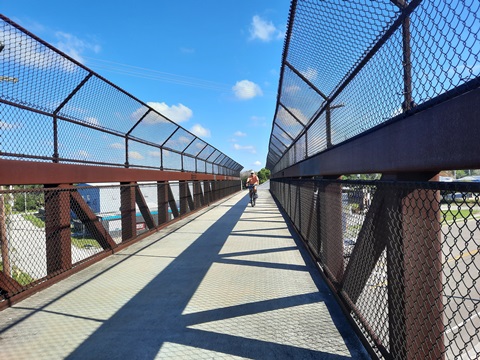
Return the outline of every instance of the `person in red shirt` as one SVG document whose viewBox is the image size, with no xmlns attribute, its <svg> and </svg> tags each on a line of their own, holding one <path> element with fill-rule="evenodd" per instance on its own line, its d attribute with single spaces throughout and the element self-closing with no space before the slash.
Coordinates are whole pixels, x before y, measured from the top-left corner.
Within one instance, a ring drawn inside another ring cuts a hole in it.
<svg viewBox="0 0 480 360">
<path fill-rule="evenodd" d="M 246 182 L 246 186 L 251 185 L 255 186 L 254 187 L 255 198 L 256 196 L 257 198 L 257 187 L 259 184 L 259 179 L 258 177 L 253 170 L 250 172 L 250 176 L 247 178 Z"/>
</svg>

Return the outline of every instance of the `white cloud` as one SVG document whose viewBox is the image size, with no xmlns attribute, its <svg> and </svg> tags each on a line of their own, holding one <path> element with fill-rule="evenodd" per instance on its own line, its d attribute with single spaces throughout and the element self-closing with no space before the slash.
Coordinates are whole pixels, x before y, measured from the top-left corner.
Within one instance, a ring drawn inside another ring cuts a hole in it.
<svg viewBox="0 0 480 360">
<path fill-rule="evenodd" d="M 207 138 L 211 136 L 211 134 L 210 130 L 203 127 L 199 124 L 195 124 L 190 130 L 192 133 L 201 138 Z"/>
<path fill-rule="evenodd" d="M 89 158 L 90 156 L 90 155 L 87 151 L 83 150 L 79 150 L 77 153 L 78 157 L 85 159 Z"/>
<path fill-rule="evenodd" d="M 284 91 L 289 94 L 294 94 L 300 91 L 302 89 L 297 85 L 290 85 L 285 88 Z"/>
<path fill-rule="evenodd" d="M 177 105 L 168 106 L 165 102 L 148 102 L 147 105 L 151 107 L 155 110 L 169 119 L 177 123 L 180 123 L 188 120 L 192 117 L 193 113 L 191 109 L 180 103 Z"/>
<path fill-rule="evenodd" d="M 261 162 L 257 160 L 257 161 L 254 162 L 253 165 L 258 166 L 262 165 L 262 163 Z"/>
<path fill-rule="evenodd" d="M 10 123 L 0 120 L 0 129 L 5 130 L 12 130 L 18 128 L 20 128 L 20 125 L 15 123 Z"/>
<path fill-rule="evenodd" d="M 306 124 L 308 123 L 308 119 L 304 113 L 303 115 L 303 113 L 300 109 L 296 108 L 292 108 L 291 110 L 290 108 L 291 113 L 299 120 L 304 124 Z"/>
<path fill-rule="evenodd" d="M 75 70 L 76 65 L 67 59 L 59 56 L 54 57 L 54 61 L 52 61 L 51 52 L 45 50 L 44 46 L 37 42 L 33 39 L 22 33 L 18 32 L 5 32 L 0 30 L 0 37 L 3 41 L 5 47 L 2 52 L 2 60 L 5 62 L 10 62 L 24 66 L 41 69 L 52 68 L 58 68 L 64 71 L 70 72 Z M 9 74 L 4 74 L 2 75 L 6 76 Z"/>
<path fill-rule="evenodd" d="M 251 81 L 247 80 L 241 80 L 236 83 L 232 88 L 233 92 L 234 92 L 236 97 L 239 99 L 245 100 L 253 98 L 257 96 L 262 96 L 263 94 L 262 90 L 261 89 L 258 85 Z"/>
<path fill-rule="evenodd" d="M 158 157 L 159 159 L 160 155 L 160 151 L 148 151 L 148 155 L 152 157 Z"/>
<path fill-rule="evenodd" d="M 243 132 L 239 131 L 238 131 L 234 133 L 234 136 L 241 137 L 245 137 L 247 134 Z"/>
<path fill-rule="evenodd" d="M 130 151 L 129 154 L 129 158 L 135 159 L 139 160 L 144 159 L 144 156 L 142 155 L 138 152 L 134 151 Z"/>
<path fill-rule="evenodd" d="M 309 67 L 306 71 L 301 72 L 303 76 L 309 80 L 309 81 L 313 81 L 317 79 L 318 75 L 318 71 L 315 69 Z"/>
<path fill-rule="evenodd" d="M 258 39 L 262 41 L 266 42 L 270 41 L 274 39 L 279 39 L 283 37 L 282 31 L 278 30 L 272 22 L 262 19 L 260 16 L 256 15 L 252 17 L 252 22 L 250 28 L 250 39 Z"/>
<path fill-rule="evenodd" d="M 292 113 L 302 124 L 307 124 L 308 120 L 308 119 L 299 108 L 289 108 L 290 113 L 287 112 L 284 108 L 280 108 L 278 112 L 277 113 L 277 117 L 276 122 L 277 122 L 283 126 L 290 127 L 292 127 L 291 122 L 292 124 L 292 116 L 289 114 Z M 297 125 L 293 125 L 294 128 Z"/>
<path fill-rule="evenodd" d="M 238 144 L 233 144 L 234 149 L 237 150 L 242 151 L 246 151 L 250 153 L 255 154 L 256 152 L 256 148 L 253 146 L 252 145 L 242 146 Z"/>
<path fill-rule="evenodd" d="M 71 34 L 58 31 L 54 34 L 58 40 L 55 46 L 60 50 L 81 63 L 85 62 L 82 55 L 86 50 L 90 50 L 95 53 L 99 53 L 101 49 L 99 45 L 90 43 L 79 38 Z"/>
<path fill-rule="evenodd" d="M 86 117 L 85 120 L 85 122 L 90 124 L 92 125 L 96 125 L 96 126 L 100 125 L 100 123 L 97 118 L 91 117 Z"/>
<path fill-rule="evenodd" d="M 148 124 L 165 123 L 169 123 L 169 121 L 162 116 L 156 112 L 149 112 L 144 118 L 142 121 L 142 124 Z M 144 116 L 148 109 L 146 107 L 142 106 L 132 113 L 130 117 L 131 117 L 132 121 L 137 122 L 140 118 Z M 151 104 L 157 104 L 155 103 L 148 103 Z"/>
<path fill-rule="evenodd" d="M 125 148 L 124 144 L 120 143 L 113 143 L 109 145 L 110 148 L 115 149 L 123 149 Z"/>
<path fill-rule="evenodd" d="M 178 138 L 178 142 L 182 144 L 188 144 L 193 140 L 185 136 L 181 136 Z M 174 141 L 173 141 L 174 143 L 176 142 Z"/>
</svg>

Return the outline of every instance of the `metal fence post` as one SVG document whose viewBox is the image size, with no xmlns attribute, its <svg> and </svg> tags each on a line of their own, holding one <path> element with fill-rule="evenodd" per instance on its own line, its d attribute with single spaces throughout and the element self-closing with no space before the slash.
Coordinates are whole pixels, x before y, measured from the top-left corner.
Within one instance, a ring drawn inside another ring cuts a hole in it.
<svg viewBox="0 0 480 360">
<path fill-rule="evenodd" d="M 403 246 L 404 250 L 405 276 L 404 281 L 405 287 L 403 296 L 405 300 L 406 358 L 411 359 L 425 356 L 436 359 L 444 359 L 445 349 L 443 312 L 442 243 L 439 198 L 439 191 L 423 189 L 414 191 L 402 200 L 402 227 L 404 235 Z"/>
<path fill-rule="evenodd" d="M 202 191 L 201 184 L 199 181 L 195 181 L 193 182 L 194 190 L 194 205 L 195 209 L 197 209 L 204 205 L 204 200 Z"/>
<path fill-rule="evenodd" d="M 322 254 L 326 269 L 334 282 L 339 283 L 343 280 L 344 266 L 343 247 L 342 214 L 342 186 L 340 183 L 330 182 L 325 185 L 320 187 L 320 207 L 321 211 L 320 216 L 321 226 L 320 224 L 322 240 Z"/>
<path fill-rule="evenodd" d="M 122 242 L 128 241 L 136 236 L 136 214 L 135 191 L 136 182 L 122 182 L 120 190 L 121 196 L 121 207 L 120 209 L 121 213 L 122 235 Z"/>
<path fill-rule="evenodd" d="M 188 184 L 186 181 L 182 180 L 180 181 L 179 182 L 179 186 L 180 206 L 180 214 L 181 216 L 187 214 L 188 210 L 188 204 L 187 200 L 188 194 Z"/>
<path fill-rule="evenodd" d="M 46 185 L 45 189 L 56 189 L 45 191 L 45 224 L 46 246 L 47 268 L 47 274 L 52 275 L 58 272 L 70 269 L 72 265 L 70 218 L 70 192 L 64 189 L 70 185 Z"/>
<path fill-rule="evenodd" d="M 166 181 L 161 181 L 157 182 L 157 192 L 158 214 L 158 225 L 164 224 L 170 220 L 168 214 L 168 182 Z"/>
</svg>

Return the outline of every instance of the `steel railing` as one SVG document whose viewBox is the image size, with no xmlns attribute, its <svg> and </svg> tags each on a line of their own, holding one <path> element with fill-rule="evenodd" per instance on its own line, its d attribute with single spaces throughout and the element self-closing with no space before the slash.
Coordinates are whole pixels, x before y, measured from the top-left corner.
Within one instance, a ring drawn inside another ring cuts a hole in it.
<svg viewBox="0 0 480 360">
<path fill-rule="evenodd" d="M 175 181 L 141 182 L 129 184 L 81 184 L 50 187 L 41 185 L 2 186 L 0 193 L 0 237 L 1 241 L 0 278 L 0 308 L 7 306 L 58 280 L 131 244 L 167 225 L 240 190 L 239 180 L 226 180 L 224 181 Z"/>
<path fill-rule="evenodd" d="M 480 357 L 480 296 L 477 289 L 480 276 L 480 221 L 480 186 L 478 182 L 434 182 L 442 170 L 480 169 L 478 111 L 474 104 L 480 103 L 480 3 L 476 1 L 390 0 L 374 1 L 292 0 L 282 62 L 281 73 L 266 165 L 272 172 L 271 192 L 292 221 L 373 357 L 389 359 L 468 359 Z M 381 181 L 339 181 L 343 176 L 376 173 Z"/>
<path fill-rule="evenodd" d="M 0 308 L 5 307 L 105 257 L 187 215 L 240 190 L 240 165 L 222 152 L 169 119 L 149 105 L 139 100 L 0 14 L 0 253 Z"/>
<path fill-rule="evenodd" d="M 4 158 L 113 166 L 194 172 L 238 176 L 242 166 L 219 150 L 157 111 L 152 105 L 146 104 L 34 35 L 0 14 L 0 40 L 2 47 L 0 54 L 0 92 L 1 134 L 0 155 Z"/>
<path fill-rule="evenodd" d="M 480 356 L 480 252 L 480 183 L 399 182 L 383 181 L 282 180 L 271 181 L 271 190 L 278 203 L 283 207 L 337 294 L 374 351 L 375 356 L 388 359 L 472 359 Z"/>
<path fill-rule="evenodd" d="M 476 1 L 461 0 L 448 2 L 428 0 L 385 0 L 379 1 L 293 0 L 291 8 L 283 55 L 280 80 L 266 166 L 275 174 L 292 165 L 346 142 L 391 120 L 404 118 L 453 97 L 478 87 L 480 83 L 480 38 L 478 29 L 480 25 L 480 4 Z"/>
</svg>

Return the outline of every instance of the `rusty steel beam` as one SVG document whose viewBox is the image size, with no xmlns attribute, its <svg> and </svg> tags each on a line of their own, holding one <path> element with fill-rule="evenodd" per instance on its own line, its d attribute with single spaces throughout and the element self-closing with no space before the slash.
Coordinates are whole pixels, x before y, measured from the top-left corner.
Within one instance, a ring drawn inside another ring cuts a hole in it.
<svg viewBox="0 0 480 360">
<path fill-rule="evenodd" d="M 21 285 L 15 280 L 10 276 L 4 273 L 5 272 L 0 272 L 0 290 L 2 290 L 12 294 L 14 293 L 18 293 L 22 291 L 23 286 Z"/>
<path fill-rule="evenodd" d="M 69 185 L 62 185 L 56 186 L 50 185 L 45 187 L 53 190 L 46 190 L 44 195 L 45 203 L 45 226 L 46 248 L 47 272 L 47 276 L 53 276 L 58 273 L 68 270 L 72 267 L 71 234 L 70 224 L 71 220 L 70 209 L 70 194 Z"/>
<path fill-rule="evenodd" d="M 146 224 L 150 230 L 156 227 L 155 226 L 154 220 L 149 208 L 148 207 L 140 188 L 137 185 L 135 188 L 135 200 L 144 219 Z"/>
<path fill-rule="evenodd" d="M 157 183 L 157 192 L 158 214 L 158 224 L 161 225 L 168 222 L 169 221 L 168 210 L 168 193 L 169 183 L 164 181 Z"/>
<path fill-rule="evenodd" d="M 188 206 L 191 212 L 192 211 L 195 209 L 195 205 L 193 195 L 190 189 L 188 182 L 187 183 L 186 189 L 187 191 L 187 200 Z"/>
<path fill-rule="evenodd" d="M 132 182 L 127 182 L 120 185 L 122 185 L 120 189 L 121 196 L 121 205 L 120 209 L 121 213 L 122 235 L 122 242 L 128 241 L 136 237 L 136 210 L 135 193 L 136 183 Z"/>
<path fill-rule="evenodd" d="M 480 128 L 477 123 L 480 116 L 480 107 L 471 105 L 480 103 L 480 87 L 446 101 L 408 117 L 386 123 L 348 141 L 302 161 L 273 175 L 272 178 L 335 175 L 369 173 L 430 172 L 453 169 L 473 169 L 480 168 L 480 159 L 478 155 L 480 151 Z"/>
<path fill-rule="evenodd" d="M 210 185 L 210 181 L 205 181 L 203 182 L 204 188 L 204 198 L 205 202 L 204 205 L 208 205 L 209 206 L 212 201 L 211 189 Z"/>
<path fill-rule="evenodd" d="M 389 219 L 387 211 L 393 207 L 393 204 L 387 204 L 388 190 L 379 188 L 376 192 L 365 218 L 358 236 L 356 243 L 345 271 L 342 287 L 347 294 L 352 302 L 356 303 L 367 283 L 382 253 L 385 249 L 387 245 L 387 236 L 392 223 Z"/>
<path fill-rule="evenodd" d="M 337 221 L 342 218 L 342 185 L 338 183 L 333 182 L 328 184 L 322 183 L 319 188 L 320 196 L 319 194 L 320 206 L 320 223 L 318 227 L 321 233 L 322 255 L 325 266 L 333 277 L 331 281 L 337 284 L 343 280 L 344 270 L 344 257 L 340 255 L 343 251 L 342 221 Z"/>
<path fill-rule="evenodd" d="M 194 196 L 193 194 L 194 200 L 194 208 L 197 209 L 205 205 L 205 203 L 204 196 L 202 191 L 201 184 L 199 181 L 195 181 L 193 182 Z"/>
<path fill-rule="evenodd" d="M 442 264 L 442 241 L 440 199 L 440 192 L 435 190 L 418 189 L 402 200 L 402 212 L 403 216 L 401 229 L 404 236 L 402 246 L 403 256 L 398 260 L 403 262 L 404 276 L 401 281 L 396 277 L 396 289 L 389 287 L 389 313 L 393 313 L 393 309 L 398 310 L 402 300 L 404 305 L 403 317 L 397 316 L 397 324 L 390 320 L 390 337 L 392 346 L 401 329 L 405 336 L 402 343 L 397 341 L 397 349 L 401 349 L 405 356 L 402 358 L 412 359 L 424 354 L 435 359 L 445 359 L 446 338 L 444 339 L 445 325 L 443 321 L 444 317 L 444 290 Z M 394 282 L 389 275 L 389 284 Z M 426 306 L 430 311 L 425 312 Z"/>
<path fill-rule="evenodd" d="M 180 200 L 179 198 L 180 204 L 180 215 L 182 216 L 188 213 L 188 207 L 187 209 L 188 203 L 189 192 L 188 189 L 188 183 L 184 181 L 180 181 L 179 184 L 179 194 Z"/>
<path fill-rule="evenodd" d="M 79 219 L 85 226 L 89 232 L 97 241 L 104 250 L 111 249 L 115 248 L 117 245 L 103 226 L 99 221 L 95 214 L 84 200 L 77 190 L 72 191 L 70 193 L 70 206 L 72 211 L 76 214 Z"/>
<path fill-rule="evenodd" d="M 417 189 L 412 185 L 392 191 L 392 189 L 380 183 L 367 214 L 346 270 L 342 290 L 348 297 L 352 303 L 356 303 L 376 265 L 382 253 L 386 249 L 387 260 L 389 335 L 389 342 L 394 359 L 412 359 L 421 354 L 433 354 L 432 358 L 443 359 L 445 347 L 442 334 L 444 330 L 443 317 L 443 298 L 441 237 L 440 200 L 438 191 L 425 189 Z M 415 173 L 396 176 L 386 175 L 383 180 L 400 181 L 417 181 L 438 180 L 437 174 L 429 173 Z M 428 306 L 429 311 L 425 314 L 424 307 Z"/>
<path fill-rule="evenodd" d="M 176 218 L 180 216 L 176 203 L 176 202 L 171 188 L 169 184 L 167 188 L 168 194 L 168 203 L 173 214 L 174 218 Z"/>
<path fill-rule="evenodd" d="M 52 163 L 28 161 L 0 159 L 0 185 L 56 184 L 118 182 L 143 181 L 156 181 L 193 180 L 237 180 L 240 178 L 231 176 L 188 172 L 119 168 L 98 166 Z"/>
<path fill-rule="evenodd" d="M 293 72 L 304 82 L 319 95 L 325 100 L 328 100 L 328 96 L 325 94 L 320 90 L 309 80 L 299 71 L 285 59 L 284 64 Z"/>
</svg>

